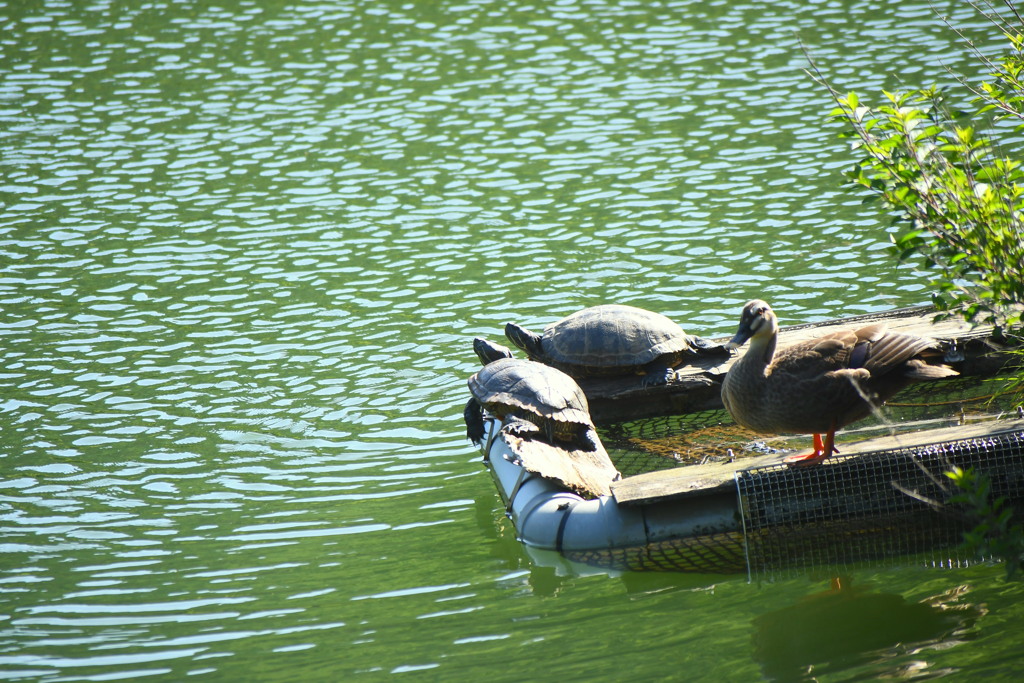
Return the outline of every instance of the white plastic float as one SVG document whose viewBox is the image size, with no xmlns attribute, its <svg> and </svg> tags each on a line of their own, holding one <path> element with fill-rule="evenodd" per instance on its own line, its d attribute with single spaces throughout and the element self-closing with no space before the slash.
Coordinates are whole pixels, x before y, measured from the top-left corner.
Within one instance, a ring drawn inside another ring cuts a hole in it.
<svg viewBox="0 0 1024 683">
<path fill-rule="evenodd" d="M 551 551 L 571 560 L 608 568 L 707 571 L 744 571 L 745 563 L 742 553 L 742 529 L 736 505 L 736 491 L 633 505 L 621 505 L 612 494 L 588 500 L 537 474 L 524 469 L 500 431 L 501 422 L 487 415 L 482 452 L 520 540 L 530 550 Z M 656 556 L 672 546 L 683 545 L 690 554 L 695 541 L 705 548 L 712 547 L 713 562 L 704 567 L 700 561 L 694 566 L 679 567 L 673 562 L 661 567 Z"/>
</svg>

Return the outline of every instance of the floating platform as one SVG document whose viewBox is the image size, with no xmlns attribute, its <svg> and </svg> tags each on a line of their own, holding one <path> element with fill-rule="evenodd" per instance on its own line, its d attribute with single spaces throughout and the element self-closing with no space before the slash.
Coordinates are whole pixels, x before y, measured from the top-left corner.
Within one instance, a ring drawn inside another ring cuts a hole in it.
<svg viewBox="0 0 1024 683">
<path fill-rule="evenodd" d="M 992 481 L 992 494 L 1018 503 L 1024 499 L 1024 420 L 998 421 L 932 432 L 928 438 L 871 440 L 816 467 L 789 468 L 772 455 L 757 465 L 739 468 L 714 465 L 695 478 L 661 473 L 634 476 L 612 484 L 612 495 L 587 500 L 519 467 L 494 419 L 490 420 L 487 461 L 520 540 L 530 548 L 556 552 L 571 561 L 597 567 L 623 570 L 761 574 L 809 566 L 837 565 L 930 553 L 937 564 L 949 561 L 964 532 L 973 526 L 969 517 L 946 501 L 953 492 L 943 473 L 954 466 L 984 472 Z"/>
<path fill-rule="evenodd" d="M 887 319 L 893 329 L 937 337 L 952 355 L 963 377 L 939 383 L 921 383 L 893 398 L 893 411 L 842 431 L 841 452 L 818 466 L 792 468 L 781 459 L 810 440 L 805 437 L 765 439 L 734 426 L 716 396 L 731 359 L 713 365 L 687 367 L 666 387 L 645 388 L 632 380 L 587 382 L 592 409 L 601 405 L 601 437 L 624 478 L 610 483 L 610 493 L 588 500 L 522 467 L 516 450 L 522 447 L 500 431 L 500 422 L 489 417 L 482 452 L 520 540 L 532 552 L 553 553 L 571 562 L 607 570 L 761 574 L 816 565 L 836 565 L 930 553 L 931 562 L 948 563 L 973 520 L 947 501 L 953 492 L 944 472 L 955 466 L 984 473 L 992 480 L 992 494 L 1019 505 L 1024 499 L 1024 415 L 1011 407 L 1000 413 L 985 380 L 1019 359 L 985 333 L 952 320 L 932 328 L 930 311 L 913 309 L 785 329 L 780 334 L 780 346 L 836 329 Z"/>
</svg>

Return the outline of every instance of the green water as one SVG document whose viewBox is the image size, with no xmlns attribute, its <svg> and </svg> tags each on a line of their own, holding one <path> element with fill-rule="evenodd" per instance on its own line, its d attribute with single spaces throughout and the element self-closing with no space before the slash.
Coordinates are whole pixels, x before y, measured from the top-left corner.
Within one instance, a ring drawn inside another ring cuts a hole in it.
<svg viewBox="0 0 1024 683">
<path fill-rule="evenodd" d="M 769 298 L 787 325 L 925 302 L 920 276 L 887 255 L 886 220 L 839 184 L 850 158 L 825 119 L 831 103 L 804 73 L 800 39 L 841 85 L 866 90 L 953 80 L 939 66 L 973 64 L 926 2 L 399 2 L 97 2 L 0 3 L 0 622 L 0 677 L 6 680 L 328 681 L 395 676 L 425 680 L 757 680 L 813 674 L 827 681 L 947 675 L 956 680 L 1010 680 L 1021 667 L 1020 586 L 1002 582 L 1000 566 L 936 569 L 915 564 L 858 570 L 845 591 L 831 594 L 826 572 L 747 582 L 747 577 L 566 572 L 536 561 L 520 546 L 460 421 L 474 334 L 498 339 L 506 319 L 539 326 L 586 305 L 615 301 L 662 311 L 703 336 L 730 333 L 745 299 Z M 986 24 L 958 2 L 937 6 L 982 37 Z"/>
</svg>

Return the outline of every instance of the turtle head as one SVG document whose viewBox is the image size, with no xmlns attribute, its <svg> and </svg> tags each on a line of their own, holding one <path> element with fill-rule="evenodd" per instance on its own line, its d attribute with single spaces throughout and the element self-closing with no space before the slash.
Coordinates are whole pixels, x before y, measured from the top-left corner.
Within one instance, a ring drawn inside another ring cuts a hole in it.
<svg viewBox="0 0 1024 683">
<path fill-rule="evenodd" d="M 512 358 L 513 354 L 509 348 L 489 341 L 481 337 L 476 337 L 473 341 L 473 348 L 482 365 L 486 365 L 502 358 Z"/>
<path fill-rule="evenodd" d="M 507 338 L 516 346 L 527 353 L 532 360 L 544 357 L 544 353 L 541 344 L 541 336 L 515 323 L 510 322 L 505 325 L 505 333 Z"/>
<path fill-rule="evenodd" d="M 729 350 L 737 349 L 751 338 L 766 339 L 773 337 L 778 332 L 778 323 L 777 318 L 768 304 L 761 300 L 751 300 L 744 306 L 739 327 L 734 337 L 724 345 Z"/>
</svg>

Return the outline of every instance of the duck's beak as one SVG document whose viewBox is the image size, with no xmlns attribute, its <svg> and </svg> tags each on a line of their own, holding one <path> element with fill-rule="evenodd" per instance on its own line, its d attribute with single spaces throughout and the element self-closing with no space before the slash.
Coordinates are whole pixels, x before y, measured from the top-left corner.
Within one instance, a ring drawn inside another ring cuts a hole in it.
<svg viewBox="0 0 1024 683">
<path fill-rule="evenodd" d="M 753 336 L 753 332 L 747 323 L 742 323 L 739 328 L 735 336 L 728 342 L 724 345 L 726 349 L 731 351 L 739 348 Z"/>
</svg>

